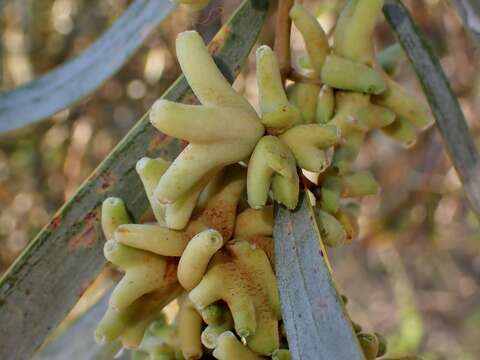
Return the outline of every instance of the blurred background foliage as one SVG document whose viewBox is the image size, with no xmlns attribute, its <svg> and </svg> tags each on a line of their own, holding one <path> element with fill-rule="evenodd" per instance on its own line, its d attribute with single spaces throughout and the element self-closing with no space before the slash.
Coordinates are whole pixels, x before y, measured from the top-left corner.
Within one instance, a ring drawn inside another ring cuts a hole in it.
<svg viewBox="0 0 480 360">
<path fill-rule="evenodd" d="M 450 359 L 471 360 L 480 358 L 480 242 L 479 223 L 469 209 L 456 174 L 445 153 L 438 132 L 433 128 L 421 135 L 416 145 L 409 149 L 402 148 L 380 134 L 371 134 L 357 164 L 373 169 L 383 189 L 381 193 L 363 200 L 360 237 L 353 245 L 331 252 L 334 274 L 340 288 L 350 298 L 349 309 L 353 319 L 369 331 L 377 331 L 387 336 L 392 356 L 415 352 L 430 360 Z M 152 34 L 137 53 L 122 69 L 95 92 L 75 105 L 33 126 L 0 136 L 0 272 L 4 272 L 38 231 L 180 73 L 174 51 L 174 36 L 182 30 L 196 28 L 208 40 L 238 4 L 239 0 L 214 0 L 207 9 L 197 14 L 180 7 Z M 124 0 L 8 0 L 1 9 L 0 76 L 1 91 L 7 91 L 29 81 L 79 54 L 113 23 L 131 2 Z M 447 0 L 405 1 L 436 51 L 467 118 L 473 134 L 478 139 L 480 127 L 476 115 L 480 110 L 480 51 Z M 332 29 L 343 0 L 306 0 L 305 5 L 314 11 L 327 31 Z M 254 57 L 252 56 L 234 86 L 256 105 L 256 86 L 254 74 Z M 397 78 L 420 95 L 420 89 L 410 66 L 405 61 Z M 379 50 L 395 40 L 384 20 L 379 23 L 376 41 Z M 269 19 L 259 42 L 272 45 L 274 36 L 273 19 Z M 303 43 L 294 30 L 292 45 L 295 55 L 302 51 Z"/>
</svg>

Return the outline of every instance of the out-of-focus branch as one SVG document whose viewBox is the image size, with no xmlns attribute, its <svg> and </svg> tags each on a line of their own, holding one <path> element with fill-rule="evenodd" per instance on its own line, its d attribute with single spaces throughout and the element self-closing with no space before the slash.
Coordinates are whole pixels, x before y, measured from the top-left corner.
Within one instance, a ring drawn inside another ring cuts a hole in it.
<svg viewBox="0 0 480 360">
<path fill-rule="evenodd" d="M 480 2 L 477 0 L 451 0 L 453 4 L 462 18 L 465 26 L 467 30 L 471 33 L 473 38 L 480 44 Z"/>
<path fill-rule="evenodd" d="M 289 12 L 295 0 L 279 0 L 278 5 L 276 22 L 274 50 L 275 50 L 278 58 L 282 79 L 285 80 L 291 69 L 290 46 L 291 20 L 289 16 Z"/>
</svg>

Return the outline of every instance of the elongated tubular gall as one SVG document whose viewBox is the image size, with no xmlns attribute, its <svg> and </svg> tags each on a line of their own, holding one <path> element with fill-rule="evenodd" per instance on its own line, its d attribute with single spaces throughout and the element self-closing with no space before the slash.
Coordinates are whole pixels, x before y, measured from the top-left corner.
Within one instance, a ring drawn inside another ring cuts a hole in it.
<svg viewBox="0 0 480 360">
<path fill-rule="evenodd" d="M 386 76 L 387 86 L 387 90 L 382 94 L 372 97 L 372 102 L 378 105 L 383 106 L 391 110 L 399 116 L 409 121 L 418 129 L 424 129 L 429 127 L 434 121 L 427 104 L 417 96 L 411 94 L 405 89 L 393 80 L 387 77 Z"/>
<path fill-rule="evenodd" d="M 302 35 L 303 36 L 311 64 L 318 77 L 321 73 L 322 69 L 326 57 L 330 51 L 327 36 L 315 17 L 300 4 L 295 4 L 290 11 L 290 16 L 293 22 Z"/>
<path fill-rule="evenodd" d="M 308 83 L 296 82 L 296 83 L 289 85 L 286 90 L 287 92 L 287 96 L 292 105 L 299 109 L 301 116 L 301 123 L 306 124 L 310 124 L 315 122 L 316 113 L 317 105 L 318 95 L 320 91 L 320 86 L 316 84 Z"/>
<path fill-rule="evenodd" d="M 213 138 L 203 139 L 212 141 L 205 143 L 192 141 L 175 160 L 160 180 L 155 190 L 154 195 L 160 203 L 172 204 L 183 195 L 192 190 L 197 183 L 205 179 L 206 175 L 218 171 L 225 166 L 236 163 L 245 159 L 249 156 L 259 138 L 263 135 L 264 129 L 255 111 L 246 100 L 232 89 L 217 67 L 198 33 L 190 30 L 177 35 L 177 55 L 180 65 L 187 80 L 193 91 L 203 105 L 212 108 L 222 108 L 214 110 L 231 121 L 238 122 L 232 128 L 239 127 L 234 139 L 225 140 L 222 136 L 228 132 L 229 122 L 220 121 L 223 125 L 223 129 L 218 129 L 214 126 L 208 128 L 218 131 L 218 139 L 210 133 Z M 160 100 L 152 114 L 152 121 L 158 126 L 165 130 L 179 130 L 174 135 L 181 136 L 185 133 L 187 126 L 177 129 L 175 124 L 167 115 L 179 106 Z M 187 122 L 187 111 L 182 111 L 183 123 Z"/>
<path fill-rule="evenodd" d="M 213 354 L 214 357 L 219 360 L 261 360 L 262 358 L 250 350 L 239 341 L 232 332 L 228 331 L 220 335 L 217 340 L 217 346 L 214 351 Z"/>
<path fill-rule="evenodd" d="M 167 227 L 171 229 L 180 230 L 184 229 L 187 225 L 198 201 L 200 194 L 212 176 L 208 174 L 194 186 L 190 191 L 181 196 L 173 203 L 166 206 L 165 213 L 165 222 Z"/>
<path fill-rule="evenodd" d="M 272 198 L 277 202 L 283 205 L 290 210 L 294 210 L 298 204 L 299 192 L 300 191 L 299 184 L 299 178 L 295 177 L 293 183 L 291 180 L 279 175 L 280 174 L 274 174 L 272 178 L 271 186 L 272 192 Z"/>
<path fill-rule="evenodd" d="M 247 187 L 248 201 L 250 206 L 255 209 L 259 209 L 266 205 L 273 175 L 278 174 L 287 179 L 290 184 L 290 188 L 294 193 L 298 194 L 298 178 L 295 159 L 289 148 L 284 144 L 282 140 L 274 136 L 264 136 L 258 143 L 254 150 L 249 162 L 247 177 Z"/>
<path fill-rule="evenodd" d="M 382 129 L 383 133 L 398 143 L 405 147 L 409 147 L 415 144 L 417 137 L 416 129 L 409 121 L 402 117 L 397 117 L 394 122 L 390 125 Z"/>
<path fill-rule="evenodd" d="M 362 138 L 358 140 L 358 145 L 363 144 L 363 135 L 369 130 L 365 123 L 359 121 L 358 114 L 362 110 L 367 108 L 371 105 L 369 96 L 365 94 L 342 91 L 337 91 L 335 95 L 336 107 L 336 113 L 330 123 L 333 124 L 339 128 L 344 139 L 348 137 L 352 134 L 355 136 L 362 135 Z"/>
<path fill-rule="evenodd" d="M 393 123 L 396 117 L 396 114 L 387 108 L 373 104 L 369 104 L 369 106 L 359 110 L 357 114 L 358 121 L 364 126 L 369 129 L 381 129 Z"/>
<path fill-rule="evenodd" d="M 151 314 L 146 314 L 127 326 L 121 336 L 122 346 L 128 349 L 136 349 L 139 345 L 144 337 L 145 332 L 149 325 L 156 316 L 155 312 L 149 313 Z"/>
<path fill-rule="evenodd" d="M 238 94 L 231 86 L 219 70 L 208 51 L 200 35 L 194 31 L 186 31 L 179 34 L 176 41 L 176 51 L 179 64 L 189 84 L 196 96 L 203 105 L 234 107 L 244 108 L 250 111 L 254 112 L 248 101 Z"/>
<path fill-rule="evenodd" d="M 346 59 L 334 54 L 327 56 L 327 57 L 321 73 L 321 79 L 323 83 L 337 89 L 373 94 L 381 94 L 387 89 L 387 85 L 383 77 L 380 73 L 364 64 Z"/>
<path fill-rule="evenodd" d="M 342 197 L 360 197 L 377 193 L 379 189 L 379 185 L 374 178 L 371 172 L 367 170 L 362 170 L 351 173 L 342 177 Z"/>
<path fill-rule="evenodd" d="M 220 302 L 213 303 L 207 306 L 200 311 L 202 318 L 207 325 L 212 325 L 216 326 L 220 325 L 224 323 L 228 317 L 232 317 L 230 313 L 227 306 L 223 302 L 219 301 Z"/>
<path fill-rule="evenodd" d="M 240 241 L 235 244 L 235 253 L 240 256 L 242 256 L 241 260 L 246 266 L 253 273 L 256 278 L 262 285 L 265 290 L 274 314 L 279 320 L 281 317 L 281 308 L 279 295 L 276 278 L 274 272 L 267 256 L 264 251 L 245 241 Z"/>
<path fill-rule="evenodd" d="M 126 348 L 133 349 L 139 346 L 146 330 L 153 320 L 157 319 L 160 311 L 169 303 L 180 295 L 182 289 L 176 280 L 176 278 L 169 267 L 176 265 L 170 262 L 167 266 L 167 272 L 162 286 L 153 292 L 143 296 L 133 304 L 137 308 L 134 320 L 125 330 L 121 337 L 122 343 Z"/>
<path fill-rule="evenodd" d="M 134 348 L 138 346 L 148 325 L 156 318 L 159 311 L 172 300 L 179 295 L 181 287 L 175 280 L 167 276 L 163 287 L 151 293 L 145 295 L 141 297 L 125 309 L 118 311 L 109 307 L 97 326 L 95 333 L 95 339 L 100 344 L 110 343 L 116 339 L 120 338 L 124 346 L 130 348 Z"/>
<path fill-rule="evenodd" d="M 373 35 L 377 20 L 381 14 L 384 0 L 350 0 L 341 13 L 337 23 L 334 35 L 334 53 L 349 59 L 371 66 L 375 63 L 374 52 Z"/>
<path fill-rule="evenodd" d="M 223 332 L 227 331 L 232 330 L 234 325 L 233 323 L 233 319 L 230 313 L 227 308 L 224 317 L 223 322 L 215 325 L 209 324 L 203 331 L 201 335 L 202 344 L 209 349 L 214 349 L 217 345 L 217 339 Z"/>
<path fill-rule="evenodd" d="M 345 230 L 342 225 L 335 217 L 331 215 L 327 212 L 320 209 L 315 209 L 317 220 L 320 224 L 322 240 L 330 247 L 336 247 L 345 244 L 347 241 L 347 235 Z"/>
<path fill-rule="evenodd" d="M 124 224 L 117 228 L 114 234 L 114 239 L 120 243 L 135 248 L 151 252 L 159 255 L 168 256 L 181 256 L 189 240 L 189 239 L 183 232 L 172 230 L 156 224 Z"/>
<path fill-rule="evenodd" d="M 226 331 L 231 331 L 233 328 L 233 320 L 230 325 L 228 324 L 224 324 L 215 326 L 209 325 L 202 331 L 201 336 L 201 341 L 204 346 L 208 349 L 215 349 L 217 346 L 217 341 L 219 336 Z"/>
<path fill-rule="evenodd" d="M 377 56 L 377 61 L 379 65 L 380 65 L 387 75 L 394 76 L 398 71 L 402 62 L 406 59 L 405 53 L 403 49 L 399 43 L 395 43 L 382 50 Z"/>
<path fill-rule="evenodd" d="M 210 229 L 201 232 L 192 238 L 189 242 L 180 258 L 177 273 L 178 279 L 181 285 L 188 291 L 189 291 L 198 285 L 205 273 L 209 262 L 213 256 L 223 245 L 223 239 L 221 234 L 215 230 Z"/>
<path fill-rule="evenodd" d="M 159 340 L 167 344 L 171 345 L 176 343 L 177 331 L 176 327 L 171 324 L 167 323 L 167 320 L 164 313 L 162 311 L 161 315 L 161 319 L 155 319 L 149 326 L 147 330 L 149 335 L 154 337 Z"/>
<path fill-rule="evenodd" d="M 157 255 L 123 245 L 113 240 L 109 240 L 104 247 L 104 252 L 106 259 L 125 270 L 125 275 L 115 287 L 110 298 L 109 305 L 118 311 L 124 309 L 140 297 L 162 286 L 167 266 L 165 259 Z"/>
<path fill-rule="evenodd" d="M 205 208 L 210 200 L 218 193 L 219 193 L 222 187 L 225 173 L 225 168 L 224 168 L 214 173 L 209 181 L 205 187 L 200 194 L 197 203 L 197 208 L 201 209 Z"/>
<path fill-rule="evenodd" d="M 347 242 L 351 241 L 357 237 L 359 233 L 358 214 L 357 212 L 353 212 L 349 209 L 343 206 L 341 206 L 339 210 L 335 215 L 337 219 L 342 225 L 345 230 L 347 237 Z"/>
<path fill-rule="evenodd" d="M 278 63 L 275 53 L 268 46 L 264 45 L 258 48 L 256 54 L 256 75 L 258 90 L 259 102 L 262 118 L 262 122 L 270 133 L 281 133 L 293 125 L 300 122 L 300 112 L 290 104 L 285 93 Z"/>
<path fill-rule="evenodd" d="M 237 141 L 222 142 L 209 144 L 196 144 L 190 143 L 175 160 L 161 179 L 155 191 L 154 195 L 160 203 L 172 203 L 194 187 L 198 182 L 203 180 L 207 174 L 219 170 L 226 165 L 233 164 L 244 159 L 250 154 L 254 147 L 255 143 L 246 142 L 239 140 Z"/>
<path fill-rule="evenodd" d="M 178 103 L 162 99 L 154 103 L 150 112 L 150 120 L 153 126 L 162 132 L 172 137 L 178 138 L 190 142 L 204 144 L 221 141 L 235 140 L 243 136 L 256 135 L 255 128 L 252 134 L 248 133 L 248 129 L 242 121 L 242 118 L 232 121 L 231 116 L 232 108 L 209 105 L 193 105 Z"/>
<path fill-rule="evenodd" d="M 98 344 L 104 344 L 109 343 L 118 338 L 124 331 L 132 320 L 133 317 L 136 310 L 134 306 L 132 306 L 120 312 L 109 307 L 100 322 L 95 331 L 95 339 Z"/>
<path fill-rule="evenodd" d="M 347 173 L 352 170 L 351 169 L 358 155 L 360 148 L 356 140 L 355 143 L 345 144 L 336 147 L 332 162 L 332 167 L 338 175 L 343 175 Z M 357 132 L 354 136 L 363 141 L 364 136 L 365 136 L 363 132 Z M 353 135 L 349 134 L 349 139 Z"/>
<path fill-rule="evenodd" d="M 244 269 L 238 268 L 238 264 L 230 260 L 226 259 L 224 254 L 217 253 L 212 260 L 206 273 L 199 284 L 189 293 L 189 297 L 196 307 L 200 311 L 209 305 L 219 300 L 224 300 L 227 304 L 233 317 L 236 331 L 241 337 L 247 337 L 254 334 L 257 326 L 256 321 L 254 302 L 248 292 L 247 285 L 244 281 L 249 281 L 249 275 L 245 273 Z"/>
<path fill-rule="evenodd" d="M 158 158 L 155 159 L 144 157 L 136 163 L 136 170 L 141 180 L 154 215 L 159 224 L 164 225 L 165 223 L 165 207 L 157 201 L 157 200 L 154 196 L 154 191 L 160 179 L 170 165 L 168 161 Z"/>
<path fill-rule="evenodd" d="M 323 85 L 318 96 L 316 112 L 316 122 L 320 124 L 325 124 L 329 122 L 332 118 L 334 114 L 335 106 L 335 98 L 334 93 L 332 88 L 326 85 Z"/>
<path fill-rule="evenodd" d="M 272 236 L 273 232 L 273 206 L 267 206 L 261 209 L 253 209 L 249 208 L 240 213 L 236 218 L 234 238 L 245 237 L 255 235 L 268 236 Z"/>
<path fill-rule="evenodd" d="M 239 165 L 230 165 L 226 170 L 221 189 L 209 200 L 207 205 L 202 211 L 200 217 L 194 219 L 186 229 L 186 233 L 192 237 L 201 231 L 209 228 L 214 229 L 220 232 L 224 239 L 230 239 L 234 230 L 237 207 L 246 186 L 246 169 Z"/>
<path fill-rule="evenodd" d="M 280 303 L 278 291 L 276 284 L 276 279 L 269 261 L 265 253 L 260 249 L 245 241 L 237 241 L 227 245 L 228 250 L 237 261 L 238 265 L 237 269 L 243 269 L 246 274 L 239 278 L 246 284 L 243 284 L 252 300 L 255 308 L 256 330 L 248 336 L 244 336 L 236 330 L 240 336 L 245 337 L 248 347 L 256 353 L 264 355 L 271 355 L 273 351 L 279 348 L 280 344 L 278 326 L 278 321 L 281 316 Z M 235 313 L 232 309 L 232 314 L 235 320 Z"/>
<path fill-rule="evenodd" d="M 180 346 L 183 355 L 186 360 L 196 360 L 201 358 L 203 354 L 202 343 L 201 345 L 202 318 L 186 295 L 181 300 L 178 316 L 178 334 L 180 342 Z"/>
<path fill-rule="evenodd" d="M 291 149 L 299 167 L 314 172 L 321 172 L 329 165 L 325 155 L 324 150 L 334 145 L 339 141 L 340 134 L 336 126 L 331 125 L 309 124 L 296 126 L 290 129 L 283 134 L 279 136 L 287 145 Z"/>
<path fill-rule="evenodd" d="M 179 197 L 174 203 L 168 204 L 161 204 L 153 195 L 155 189 L 163 175 L 171 164 L 161 158 L 153 159 L 145 157 L 137 162 L 136 166 L 136 170 L 140 177 L 144 186 L 145 190 L 153 211 L 158 223 L 171 229 L 180 230 L 186 226 L 190 218 L 199 197 L 200 193 L 206 185 L 212 175 L 208 174 L 202 180 L 195 184 L 191 191 Z"/>
<path fill-rule="evenodd" d="M 102 206 L 101 215 L 101 219 L 102 229 L 107 240 L 111 239 L 115 230 L 117 229 L 117 227 L 123 224 L 132 222 L 128 214 L 124 203 L 122 199 L 114 197 L 109 197 L 103 201 Z"/>
<path fill-rule="evenodd" d="M 320 204 L 322 209 L 329 213 L 334 214 L 338 211 L 340 204 L 340 199 L 342 188 L 341 179 L 336 176 L 328 176 L 323 182 L 321 186 L 321 200 Z"/>
</svg>

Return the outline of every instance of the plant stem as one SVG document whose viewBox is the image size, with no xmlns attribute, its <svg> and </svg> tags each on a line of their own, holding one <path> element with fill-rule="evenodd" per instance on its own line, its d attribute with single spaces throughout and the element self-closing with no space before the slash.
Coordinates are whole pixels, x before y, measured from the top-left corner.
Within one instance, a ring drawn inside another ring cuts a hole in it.
<svg viewBox="0 0 480 360">
<path fill-rule="evenodd" d="M 294 3 L 294 0 L 279 0 L 278 5 L 275 32 L 275 36 L 274 49 L 277 55 L 282 79 L 284 83 L 291 69 L 290 48 L 291 20 L 289 16 L 289 12 Z"/>
</svg>

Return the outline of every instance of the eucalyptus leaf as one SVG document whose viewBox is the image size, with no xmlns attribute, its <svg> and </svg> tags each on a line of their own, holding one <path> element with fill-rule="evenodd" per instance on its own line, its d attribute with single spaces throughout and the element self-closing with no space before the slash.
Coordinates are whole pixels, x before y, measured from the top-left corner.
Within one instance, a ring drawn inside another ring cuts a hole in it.
<svg viewBox="0 0 480 360">
<path fill-rule="evenodd" d="M 453 93 L 447 78 L 438 59 L 434 54 L 406 7 L 398 0 L 385 0 L 384 13 L 387 20 L 405 51 L 413 66 L 419 79 L 436 120 L 437 127 L 440 132 L 451 160 L 463 184 L 465 193 L 474 212 L 480 219 L 480 157 L 460 106 L 457 98 Z"/>
<path fill-rule="evenodd" d="M 289 346 L 293 359 L 298 360 L 330 360 L 335 359 L 364 360 L 364 356 L 335 284 L 328 259 L 326 250 L 323 244 L 313 210 L 308 197 L 303 194 L 295 211 L 290 211 L 283 207 L 276 206 L 274 231 L 276 270 L 282 307 L 283 319 L 286 327 Z"/>
<path fill-rule="evenodd" d="M 33 124 L 50 116 L 61 110 L 67 108 L 95 90 L 120 69 L 142 44 L 145 39 L 170 13 L 175 6 L 173 2 L 166 0 L 136 0 L 117 21 L 92 45 L 81 54 L 70 61 L 54 69 L 42 76 L 9 92 L 0 93 L 0 134 Z"/>
</svg>

